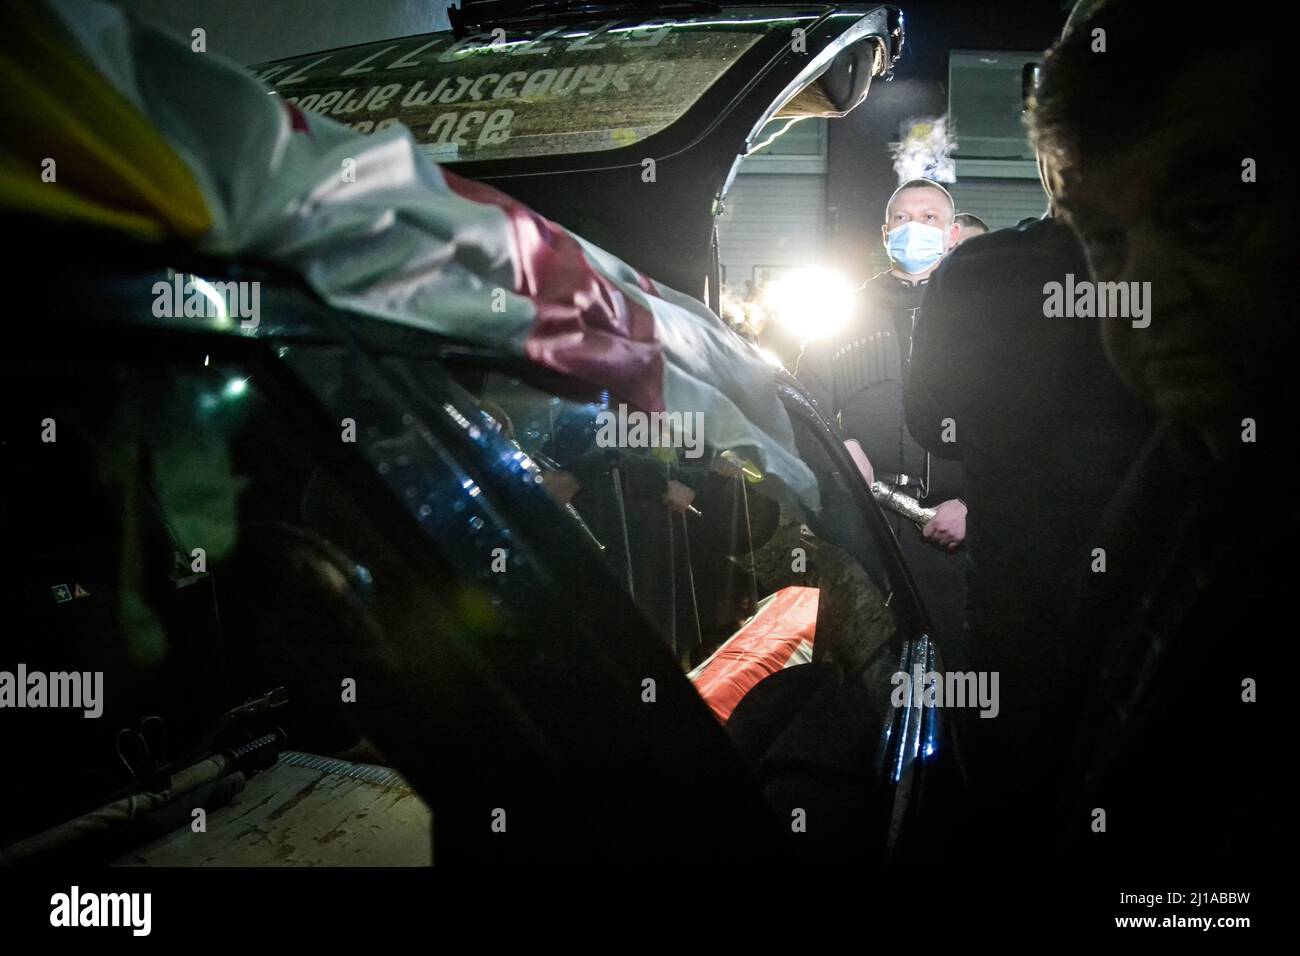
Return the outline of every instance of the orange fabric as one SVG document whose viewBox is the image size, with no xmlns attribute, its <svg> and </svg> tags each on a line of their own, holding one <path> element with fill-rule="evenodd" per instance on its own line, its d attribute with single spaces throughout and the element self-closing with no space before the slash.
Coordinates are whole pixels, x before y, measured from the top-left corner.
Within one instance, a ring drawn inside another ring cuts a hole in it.
<svg viewBox="0 0 1300 956">
<path fill-rule="evenodd" d="M 725 723 L 743 696 L 764 678 L 782 669 L 804 643 L 811 645 L 814 641 L 820 589 L 805 587 L 787 587 L 776 593 L 762 609 L 706 662 L 695 677 L 695 687 L 720 721 Z"/>
</svg>

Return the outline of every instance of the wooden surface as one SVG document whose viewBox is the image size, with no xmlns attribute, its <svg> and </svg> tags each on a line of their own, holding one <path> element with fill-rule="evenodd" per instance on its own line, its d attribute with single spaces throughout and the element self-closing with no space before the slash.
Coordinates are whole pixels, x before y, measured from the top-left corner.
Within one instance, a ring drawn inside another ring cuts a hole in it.
<svg viewBox="0 0 1300 956">
<path fill-rule="evenodd" d="M 253 777 L 229 805 L 207 812 L 207 832 L 193 833 L 189 825 L 115 861 L 121 866 L 426 866 L 431 864 L 430 810 L 406 783 L 386 768 L 335 761 L 290 752 L 276 766 Z"/>
</svg>

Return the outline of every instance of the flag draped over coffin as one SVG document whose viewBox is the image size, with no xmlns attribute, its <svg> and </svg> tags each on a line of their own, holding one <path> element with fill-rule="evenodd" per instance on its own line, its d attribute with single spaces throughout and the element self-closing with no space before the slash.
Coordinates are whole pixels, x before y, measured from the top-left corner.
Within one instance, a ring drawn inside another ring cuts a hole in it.
<svg viewBox="0 0 1300 956">
<path fill-rule="evenodd" d="M 49 0 L 18 11 L 8 7 L 0 62 L 11 85 L 31 91 L 31 97 L 6 107 L 5 128 L 14 135 L 0 157 L 0 203 L 97 222 L 145 235 L 190 238 L 206 252 L 274 261 L 296 270 L 325 300 L 344 309 L 415 326 L 519 357 L 590 383 L 643 411 L 703 412 L 704 440 L 714 449 L 739 449 L 795 501 L 818 508 L 817 481 L 795 452 L 791 425 L 775 389 L 773 369 L 698 301 L 663 286 L 493 188 L 458 177 L 426 157 L 403 126 L 368 135 L 289 105 L 240 68 L 100 2 Z M 15 171 L 37 169 L 52 149 L 66 160 L 67 174 L 54 190 L 29 190 Z"/>
</svg>

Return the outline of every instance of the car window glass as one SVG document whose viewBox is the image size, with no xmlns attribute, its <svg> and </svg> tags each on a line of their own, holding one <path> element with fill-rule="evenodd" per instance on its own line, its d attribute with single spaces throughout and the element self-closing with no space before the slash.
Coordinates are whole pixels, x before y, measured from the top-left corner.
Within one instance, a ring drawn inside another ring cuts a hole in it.
<svg viewBox="0 0 1300 956">
<path fill-rule="evenodd" d="M 798 21 L 788 10 L 729 10 L 725 20 L 702 16 L 637 25 L 613 21 L 499 34 L 476 34 L 460 39 L 447 32 L 333 51 L 253 67 L 254 72 L 297 108 L 327 116 L 362 132 L 378 132 L 401 122 L 430 155 L 441 163 L 532 157 L 599 151 L 629 146 L 668 127 L 685 113 L 754 43 L 773 30 L 788 33 Z"/>
<path fill-rule="evenodd" d="M 859 665 L 892 639 L 899 628 L 890 601 L 891 587 L 879 549 L 838 475 L 824 467 L 819 474 L 832 514 L 805 515 L 779 503 L 753 463 L 723 455 L 706 444 L 692 449 L 686 436 L 666 436 L 658 448 L 649 432 L 646 443 L 636 443 L 632 427 L 619 428 L 619 406 L 603 394 L 561 397 L 503 372 L 488 372 L 478 397 L 483 411 L 540 466 L 547 491 L 583 529 L 584 534 L 686 668 L 697 664 L 746 624 L 759 603 L 787 586 L 820 588 L 816 651 Z M 816 439 L 809 433 L 798 443 L 801 454 L 817 452 Z"/>
<path fill-rule="evenodd" d="M 67 817 L 130 782 L 129 768 L 116 756 L 115 735 L 142 718 L 158 718 L 153 757 L 162 763 L 195 751 L 226 709 L 285 684 L 293 714 L 285 724 L 295 744 L 325 754 L 357 739 L 336 679 L 317 685 L 292 641 L 308 634 L 318 656 L 338 646 L 360 667 L 358 648 L 377 647 L 379 609 L 399 606 L 408 589 L 400 563 L 286 408 L 293 407 L 264 387 L 266 367 L 197 353 L 180 360 L 110 357 L 7 365 L 2 451 L 4 566 L 0 587 L 7 613 L 7 668 L 20 661 L 31 672 L 102 673 L 102 714 L 88 721 L 78 710 L 6 712 L 10 757 L 43 780 L 42 806 L 0 817 L 27 829 Z"/>
</svg>

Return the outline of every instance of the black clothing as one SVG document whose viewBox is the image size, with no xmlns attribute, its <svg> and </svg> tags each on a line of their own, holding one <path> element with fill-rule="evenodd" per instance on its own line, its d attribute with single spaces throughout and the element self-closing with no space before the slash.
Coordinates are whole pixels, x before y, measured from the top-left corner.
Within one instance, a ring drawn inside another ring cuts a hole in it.
<svg viewBox="0 0 1300 956">
<path fill-rule="evenodd" d="M 915 441 L 905 422 L 902 398 L 915 317 L 928 283 L 911 283 L 886 272 L 878 275 L 859 288 L 853 315 L 843 330 L 827 340 L 811 343 L 798 364 L 797 375 L 825 416 L 838 423 L 845 438 L 858 440 L 881 481 L 907 475 L 910 486 L 922 481 L 920 500 L 930 506 L 961 495 L 961 468 L 952 462 L 934 459 Z M 942 650 L 957 660 L 965 601 L 963 559 L 928 545 L 910 522 L 891 512 L 886 512 L 932 621 L 932 635 Z"/>
<path fill-rule="evenodd" d="M 1208 866 L 1207 873 L 1223 873 L 1225 863 L 1249 864 L 1260 860 L 1280 835 L 1281 818 L 1266 806 L 1278 759 L 1265 750 L 1276 732 L 1261 713 L 1262 704 L 1243 701 L 1243 680 L 1265 680 L 1264 664 L 1279 652 L 1275 645 L 1290 620 L 1294 542 L 1300 527 L 1300 507 L 1270 487 L 1270 472 L 1283 463 L 1263 466 L 1260 446 L 1243 443 L 1237 462 L 1214 462 L 1198 439 L 1166 425 L 1151 441 L 1109 509 L 1096 541 L 1107 550 L 1107 572 L 1086 577 L 1075 625 L 1083 640 L 1101 635 L 1106 653 L 1063 790 L 1064 812 L 1060 822 L 1066 851 L 1091 863 L 1118 865 L 1124 873 L 1150 863 Z M 1092 832 L 1093 809 L 1106 810 L 1106 833 Z M 1268 504 L 1268 521 L 1249 509 Z"/>
<path fill-rule="evenodd" d="M 797 375 L 825 416 L 838 423 L 845 437 L 857 439 L 879 476 L 903 474 L 924 481 L 927 467 L 926 450 L 911 436 L 904 417 L 903 388 L 915 317 L 929 282 L 910 283 L 887 272 L 873 277 L 857 291 L 853 315 L 843 330 L 826 340 L 810 343 L 799 362 Z M 948 463 L 930 461 L 932 487 L 926 489 L 926 502 L 937 503 L 960 493 L 961 470 Z"/>
<path fill-rule="evenodd" d="M 880 732 L 889 708 L 887 680 L 874 687 L 864 680 L 844 677 L 835 665 L 810 663 L 787 667 L 764 679 L 740 700 L 726 727 L 759 782 L 778 819 L 794 824 L 796 811 L 802 811 L 807 827 L 793 841 L 805 863 L 848 865 L 874 861 L 883 848 L 889 820 L 889 791 L 882 781 L 876 761 Z"/>
<path fill-rule="evenodd" d="M 906 392 L 907 421 L 913 434 L 933 454 L 961 460 L 964 473 L 964 498 L 968 504 L 967 541 L 972 557 L 970 601 L 977 629 L 989 615 L 1011 615 L 1040 629 L 1057 619 L 1043 616 L 1044 600 L 1062 595 L 1062 575 L 1086 568 L 1091 548 L 1081 548 L 1152 428 L 1151 413 L 1124 388 L 1105 358 L 1095 320 L 1044 317 L 1044 285 L 1070 274 L 1087 276 L 1087 263 L 1070 229 L 1049 218 L 1019 229 L 999 231 L 964 242 L 936 272 L 918 322 Z M 943 420 L 953 419 L 956 442 L 943 442 Z"/>
<path fill-rule="evenodd" d="M 1096 320 L 1044 317 L 1044 284 L 1089 274 L 1086 260 L 1071 231 L 1059 222 L 1049 219 L 971 239 L 955 250 L 935 274 L 918 321 L 906 393 L 907 421 L 915 437 L 934 454 L 958 458 L 964 467 L 969 565 L 967 654 L 974 669 L 1000 672 L 1001 715 L 995 720 L 965 720 L 967 763 L 976 792 L 989 801 L 980 818 L 999 817 L 989 831 L 1014 830 L 1039 847 L 1045 821 L 1031 819 L 1045 809 L 1069 744 L 1065 724 L 1076 717 L 1079 700 L 1065 691 L 1067 668 L 1083 666 L 1076 651 L 1062 646 L 1062 621 L 1069 605 L 1070 583 L 1089 571 L 1097 522 L 1151 430 L 1150 412 L 1125 390 L 1105 358 Z M 954 421 L 956 442 L 944 442 L 944 419 Z"/>
</svg>

